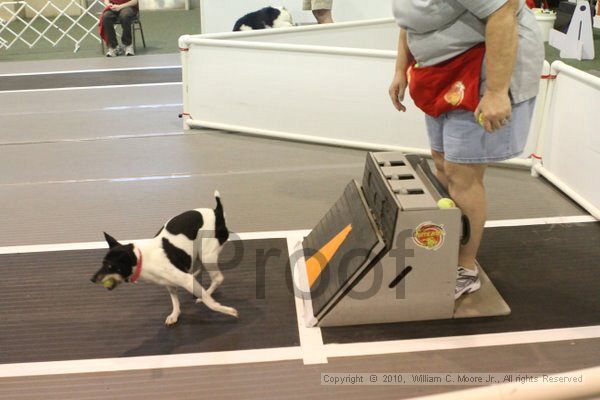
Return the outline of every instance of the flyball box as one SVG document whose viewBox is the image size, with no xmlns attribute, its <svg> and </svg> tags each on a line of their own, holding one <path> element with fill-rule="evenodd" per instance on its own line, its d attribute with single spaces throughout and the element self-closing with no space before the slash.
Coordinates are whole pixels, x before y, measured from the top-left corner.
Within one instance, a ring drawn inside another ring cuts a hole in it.
<svg viewBox="0 0 600 400">
<path fill-rule="evenodd" d="M 481 290 L 456 301 L 454 295 L 457 275 L 458 253 L 461 243 L 468 240 L 469 227 L 459 208 L 438 208 L 438 199 L 448 196 L 431 171 L 426 160 L 420 157 L 399 152 L 368 153 L 362 184 L 351 180 L 340 198 L 303 241 L 307 280 L 311 295 L 304 302 L 313 315 L 309 325 L 334 326 L 500 315 L 511 313 L 509 308 L 480 267 Z"/>
</svg>

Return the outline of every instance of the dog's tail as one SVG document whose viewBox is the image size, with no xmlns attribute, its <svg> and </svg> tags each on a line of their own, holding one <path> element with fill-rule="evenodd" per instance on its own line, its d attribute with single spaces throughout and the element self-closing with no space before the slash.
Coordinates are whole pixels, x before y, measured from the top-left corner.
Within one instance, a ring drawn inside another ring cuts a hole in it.
<svg viewBox="0 0 600 400">
<path fill-rule="evenodd" d="M 214 195 L 216 202 L 216 207 L 214 210 L 216 219 L 215 222 L 215 236 L 218 240 L 221 245 L 226 242 L 229 236 L 229 232 L 226 225 L 223 207 L 220 196 L 219 192 L 215 190 Z"/>
</svg>

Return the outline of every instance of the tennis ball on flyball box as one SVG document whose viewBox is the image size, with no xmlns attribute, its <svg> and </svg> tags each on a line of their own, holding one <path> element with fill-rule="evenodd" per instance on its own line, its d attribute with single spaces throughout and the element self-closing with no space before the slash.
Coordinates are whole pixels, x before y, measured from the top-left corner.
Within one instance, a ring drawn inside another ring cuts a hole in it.
<svg viewBox="0 0 600 400">
<path fill-rule="evenodd" d="M 456 207 L 456 206 L 453 200 L 449 198 L 441 198 L 437 203 L 438 208 L 443 209 L 452 208 Z"/>
</svg>

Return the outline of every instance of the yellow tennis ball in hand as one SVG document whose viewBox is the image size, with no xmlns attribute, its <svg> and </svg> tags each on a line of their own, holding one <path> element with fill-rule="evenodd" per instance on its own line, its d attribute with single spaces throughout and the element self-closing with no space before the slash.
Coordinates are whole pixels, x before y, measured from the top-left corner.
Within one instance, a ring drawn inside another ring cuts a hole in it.
<svg viewBox="0 0 600 400">
<path fill-rule="evenodd" d="M 437 203 L 438 208 L 443 209 L 452 208 L 456 207 L 456 206 L 453 200 L 449 198 L 441 198 Z"/>
<path fill-rule="evenodd" d="M 486 119 L 485 118 L 483 114 L 484 113 L 480 113 L 477 120 L 479 124 L 483 127 Z"/>
<path fill-rule="evenodd" d="M 114 280 L 111 278 L 109 278 L 102 282 L 102 284 L 105 288 L 109 288 L 114 284 Z"/>
</svg>

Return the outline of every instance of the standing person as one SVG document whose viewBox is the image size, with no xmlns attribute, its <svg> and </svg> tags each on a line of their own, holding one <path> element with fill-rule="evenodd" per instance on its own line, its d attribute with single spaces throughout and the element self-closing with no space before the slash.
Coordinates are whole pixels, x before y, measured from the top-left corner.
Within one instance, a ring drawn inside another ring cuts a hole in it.
<svg viewBox="0 0 600 400">
<path fill-rule="evenodd" d="M 455 298 L 480 289 L 476 259 L 483 232 L 487 206 L 484 184 L 484 173 L 488 163 L 510 159 L 522 153 L 526 144 L 542 69 L 544 54 L 542 38 L 534 15 L 525 5 L 525 0 L 394 0 L 394 14 L 400 30 L 395 74 L 389 92 L 393 104 L 400 111 L 406 110 L 402 103 L 407 86 L 416 105 L 424 111 L 436 176 L 447 189 L 458 206 L 471 222 L 471 237 L 469 242 L 460 249 Z"/>
<path fill-rule="evenodd" d="M 319 24 L 329 23 L 333 23 L 332 14 L 332 4 L 333 0 L 303 0 L 303 10 L 312 10 L 313 14 L 317 20 Z"/>
<path fill-rule="evenodd" d="M 118 54 L 117 50 L 118 44 L 114 26 L 117 21 L 121 24 L 122 30 L 121 42 L 124 48 L 125 55 L 130 56 L 135 55 L 132 43 L 132 21 L 137 16 L 139 11 L 138 4 L 138 0 L 104 0 L 105 8 L 101 18 L 101 36 L 108 46 L 107 57 L 116 57 Z"/>
</svg>

